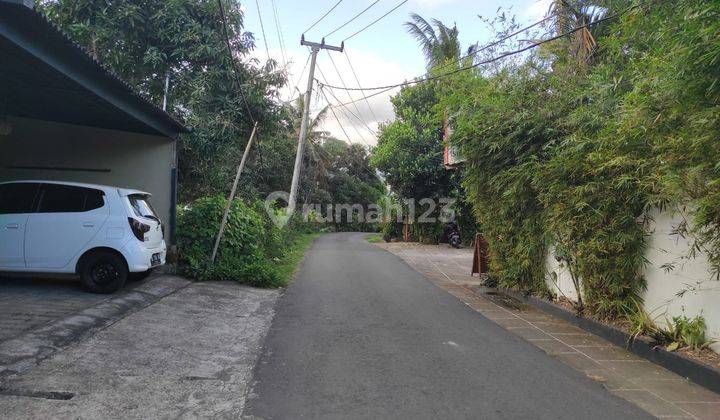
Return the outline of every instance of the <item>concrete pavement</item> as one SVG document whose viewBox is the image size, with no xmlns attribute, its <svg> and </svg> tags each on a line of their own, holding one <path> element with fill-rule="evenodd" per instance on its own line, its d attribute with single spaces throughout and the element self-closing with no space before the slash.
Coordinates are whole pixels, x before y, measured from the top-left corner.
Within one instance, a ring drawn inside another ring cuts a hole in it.
<svg viewBox="0 0 720 420">
<path fill-rule="evenodd" d="M 367 243 L 363 234 L 328 234 L 316 240 L 297 279 L 278 303 L 276 316 L 255 373 L 255 382 L 244 414 L 249 417 L 278 418 L 534 418 L 560 419 L 593 418 L 648 418 L 648 414 L 628 402 L 609 393 L 600 385 L 491 321 L 428 281 L 397 257 Z"/>
<path fill-rule="evenodd" d="M 55 419 L 234 418 L 239 418 L 243 409 L 247 387 L 260 350 L 262 340 L 269 327 L 279 291 L 249 288 L 230 282 L 192 283 L 169 294 L 151 304 L 107 325 L 90 337 L 82 338 L 25 372 L 0 378 L 0 417 L 6 419 L 49 418 Z"/>
<path fill-rule="evenodd" d="M 603 385 L 608 391 L 625 399 L 654 415 L 663 418 L 680 418 L 710 420 L 720 419 L 720 395 L 693 383 L 688 379 L 669 371 L 601 338 L 581 329 L 565 320 L 547 314 L 497 292 L 482 286 L 480 278 L 468 275 L 474 255 L 471 249 L 456 249 L 443 245 L 430 245 L 397 242 L 374 244 L 401 258 L 436 286 L 446 291 L 488 319 L 544 351 L 548 354 Z"/>
</svg>

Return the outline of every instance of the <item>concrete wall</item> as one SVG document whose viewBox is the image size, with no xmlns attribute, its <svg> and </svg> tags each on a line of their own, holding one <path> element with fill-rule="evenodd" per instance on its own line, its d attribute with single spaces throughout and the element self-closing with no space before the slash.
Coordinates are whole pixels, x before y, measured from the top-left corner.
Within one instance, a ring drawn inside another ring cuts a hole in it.
<svg viewBox="0 0 720 420">
<path fill-rule="evenodd" d="M 675 316 L 684 315 L 691 318 L 701 313 L 707 323 L 708 337 L 720 340 L 720 282 L 712 277 L 706 255 L 698 253 L 693 257 L 689 256 L 692 244 L 692 237 L 682 237 L 673 232 L 689 215 L 678 209 L 664 211 L 653 211 L 650 215 L 653 219 L 649 227 L 648 248 L 645 256 L 649 262 L 643 273 L 648 287 L 643 296 L 646 311 L 654 317 L 657 324 L 665 328 L 666 318 L 670 320 Z M 552 248 L 548 254 L 546 266 L 546 281 L 551 290 L 558 291 L 558 287 L 569 298 L 576 299 L 569 273 L 555 261 Z M 710 347 L 720 353 L 720 343 L 716 343 Z M 560 281 L 554 282 L 550 273 L 554 271 Z M 672 270 L 666 270 L 665 265 L 675 266 Z M 682 291 L 686 291 L 682 298 L 676 295 Z"/>
<path fill-rule="evenodd" d="M 175 144 L 171 139 L 164 137 L 27 119 L 9 118 L 12 132 L 5 136 L 0 135 L 0 181 L 23 179 L 45 179 L 92 183 L 140 189 L 151 193 L 153 205 L 166 225 L 170 223 L 171 202 L 171 171 L 175 164 Z M 11 169 L 12 166 L 73 168 L 80 169 L 95 169 L 101 171 L 29 169 Z M 171 229 L 166 229 L 167 236 Z"/>
<path fill-rule="evenodd" d="M 564 297 L 577 302 L 577 293 L 573 284 L 571 275 L 567 267 L 556 260 L 554 252 L 554 247 L 550 247 L 546 259 L 546 282 L 550 290 L 554 292 L 558 298 Z"/>
</svg>

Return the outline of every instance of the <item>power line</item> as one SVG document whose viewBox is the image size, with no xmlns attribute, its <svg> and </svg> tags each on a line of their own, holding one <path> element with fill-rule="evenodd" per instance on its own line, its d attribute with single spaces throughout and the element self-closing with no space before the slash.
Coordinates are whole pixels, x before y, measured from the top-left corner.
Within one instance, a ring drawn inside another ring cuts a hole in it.
<svg viewBox="0 0 720 420">
<path fill-rule="evenodd" d="M 282 32 L 280 28 L 280 21 L 278 12 L 275 0 L 271 0 L 275 25 L 282 58 L 283 62 L 283 66 L 287 67 L 287 61 L 285 51 L 284 39 L 282 35 Z"/>
<path fill-rule="evenodd" d="M 519 54 L 542 45 L 573 34 L 581 30 L 598 24 L 618 17 L 640 6 L 636 5 L 626 9 L 623 11 L 587 24 L 579 26 L 569 31 L 538 42 L 534 42 L 528 46 L 516 50 L 503 53 L 493 58 L 472 64 L 468 66 L 459 68 L 441 75 L 420 77 L 413 80 L 391 85 L 380 86 L 365 88 L 346 88 L 338 86 L 323 84 L 322 85 L 329 88 L 334 89 L 354 91 L 381 90 L 386 91 L 395 88 L 443 78 L 457 73 L 475 68 L 485 64 L 491 63 L 513 55 Z"/>
<path fill-rule="evenodd" d="M 329 108 L 337 123 L 339 125 L 341 129 L 348 141 L 348 143 L 352 143 L 349 136 L 344 127 L 341 123 L 334 110 L 333 106 L 329 106 Z M 325 99 L 328 104 L 330 105 L 330 102 L 322 89 L 319 89 L 319 90 Z"/>
<path fill-rule="evenodd" d="M 341 0 L 340 0 L 333 6 L 324 14 L 318 19 L 309 27 L 304 31 L 301 33 L 304 34 L 309 31 L 314 27 L 327 16 L 343 1 Z"/>
<path fill-rule="evenodd" d="M 409 0 L 404 0 L 398 4 L 393 8 L 369 24 L 352 34 L 344 39 L 343 42 L 344 42 L 364 31 L 397 9 L 407 2 Z"/>
<path fill-rule="evenodd" d="M 377 0 L 358 13 L 349 20 L 333 30 L 331 32 L 324 36 L 324 38 L 327 38 L 335 33 L 362 15 L 366 12 L 371 8 L 377 4 L 380 0 Z"/>
<path fill-rule="evenodd" d="M 328 105 L 328 109 L 329 108 L 334 118 L 341 130 L 344 134 L 349 144 L 354 144 L 347 133 L 344 126 L 340 121 L 335 112 L 333 106 Z M 361 165 L 360 167 L 366 170 L 368 174 L 377 179 L 378 177 L 377 173 L 372 171 L 366 167 Z M 330 102 L 322 89 L 319 90 L 325 99 L 328 104 L 330 104 Z M 371 146 L 366 143 L 365 144 L 370 150 Z"/>
<path fill-rule="evenodd" d="M 352 125 L 352 127 L 358 135 L 362 140 L 363 142 L 367 144 L 367 142 L 363 135 L 360 132 L 355 125 Z M 343 110 L 349 114 L 354 116 L 356 119 L 360 120 L 360 121 L 362 125 L 362 120 L 359 119 L 352 111 L 348 110 L 346 106 L 342 106 Z M 322 78 L 327 82 L 327 79 L 324 74 L 322 70 L 318 65 L 317 68 Z M 336 97 L 332 91 L 330 91 L 330 94 L 334 97 L 336 101 L 340 102 L 338 98 Z M 316 80 L 316 81 L 321 87 L 322 85 L 323 84 Z M 330 104 L 329 100 L 328 103 Z"/>
<path fill-rule="evenodd" d="M 221 24 L 222 26 L 225 44 L 228 52 L 230 61 L 234 69 L 232 73 L 238 86 L 238 90 L 244 103 L 245 107 L 252 122 L 256 124 L 256 122 L 251 111 L 246 97 L 242 89 L 242 84 L 239 78 L 237 63 L 233 55 L 231 44 L 230 44 L 224 7 L 221 0 L 218 0 L 219 9 L 221 16 Z"/>
<path fill-rule="evenodd" d="M 264 45 L 266 50 L 266 54 L 269 60 L 270 57 L 266 34 L 264 27 L 263 21 L 259 4 L 258 0 L 255 0 L 257 10 L 263 38 Z"/>
<path fill-rule="evenodd" d="M 539 21 L 534 23 L 491 43 L 484 46 L 452 62 L 443 64 L 439 68 L 447 67 L 449 65 L 457 63 L 472 55 L 475 55 L 479 53 L 503 42 L 542 23 L 554 17 L 558 13 L 555 13 Z M 399 86 L 391 86 L 380 91 L 369 95 L 365 95 L 364 90 L 360 90 L 363 94 L 362 100 L 365 100 L 369 104 L 368 99 L 382 94 L 394 89 Z M 349 59 L 349 55 L 346 50 L 345 52 L 351 68 L 358 83 L 358 87 L 362 87 L 353 67 Z M 360 99 L 352 101 L 332 106 L 338 106 L 347 105 L 359 101 Z M 418 83 L 423 80 L 419 80 Z M 375 117 L 376 121 L 377 117 Z"/>
<path fill-rule="evenodd" d="M 394 86 L 389 88 L 388 88 L 372 94 L 366 96 L 365 98 L 369 98 L 380 95 L 396 88 L 398 86 Z M 362 97 L 361 99 L 357 99 L 353 101 L 337 104 L 339 105 L 333 105 L 333 107 L 337 107 L 344 106 L 351 104 L 352 102 L 356 102 L 362 100 Z M 332 88 L 332 87 L 324 85 L 321 84 L 321 88 L 325 87 L 329 87 Z"/>
<path fill-rule="evenodd" d="M 302 79 L 302 78 L 310 60 L 310 55 L 308 55 L 308 56 L 301 72 L 294 86 L 293 90 L 301 93 L 299 90 L 299 84 L 301 83 Z M 291 96 L 292 98 L 292 94 L 291 92 Z"/>
<path fill-rule="evenodd" d="M 361 87 L 361 83 L 349 57 L 348 51 L 347 48 L 344 52 L 348 63 L 352 72 L 357 83 L 358 87 Z M 375 114 L 363 90 L 362 92 L 363 98 L 365 101 L 368 108 L 373 116 L 375 122 L 379 122 L 379 120 Z"/>
<path fill-rule="evenodd" d="M 369 127 L 367 125 L 362 118 L 354 113 L 344 105 L 339 106 L 342 108 L 346 115 L 351 115 L 362 125 L 374 136 L 377 136 L 377 133 Z M 342 103 L 332 90 L 328 91 L 336 101 L 341 104 Z M 361 136 L 364 142 L 367 143 L 364 137 L 357 129 L 354 124 L 351 126 L 355 129 L 359 136 Z M 318 67 L 320 74 L 325 81 L 327 80 L 321 69 Z M 320 86 L 323 84 L 316 80 Z M 328 102 L 330 105 L 332 103 Z"/>
<path fill-rule="evenodd" d="M 275 25 L 279 43 L 282 60 L 283 66 L 286 72 L 288 68 L 288 62 L 287 58 L 285 45 L 280 23 L 280 18 L 277 6 L 275 0 L 271 0 Z M 289 95 L 292 96 L 292 91 L 290 86 L 288 84 Z"/>
<path fill-rule="evenodd" d="M 362 114 L 357 106 L 358 105 L 353 101 L 353 106 L 361 120 L 363 125 L 376 137 L 377 133 L 369 127 L 366 121 L 362 118 Z M 345 87 L 347 86 L 337 66 L 332 57 L 328 51 L 328 55 L 335 70 L 343 86 Z M 352 96 L 349 91 L 345 91 L 351 101 L 353 100 Z"/>
<path fill-rule="evenodd" d="M 471 56 L 474 56 L 481 52 L 498 45 L 507 40 L 519 34 L 529 30 L 555 17 L 559 13 L 556 12 L 538 21 L 518 30 L 499 39 L 474 50 L 463 56 L 455 60 L 440 65 L 437 69 L 441 69 L 458 63 L 462 61 Z"/>
</svg>

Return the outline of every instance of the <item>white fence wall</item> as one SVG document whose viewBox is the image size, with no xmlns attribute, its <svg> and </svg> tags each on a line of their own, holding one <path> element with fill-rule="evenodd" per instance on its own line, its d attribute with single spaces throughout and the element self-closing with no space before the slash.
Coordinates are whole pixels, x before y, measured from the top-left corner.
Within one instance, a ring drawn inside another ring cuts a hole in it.
<svg viewBox="0 0 720 420">
<path fill-rule="evenodd" d="M 691 317 L 701 314 L 707 323 L 709 338 L 720 339 L 720 282 L 715 279 L 710 271 L 706 256 L 701 253 L 689 258 L 692 242 L 692 238 L 674 234 L 676 227 L 684 221 L 684 214 L 680 209 L 661 211 L 654 211 L 651 215 L 653 219 L 649 227 L 648 249 L 646 255 L 649 262 L 643 273 L 648 287 L 643 297 L 646 311 L 652 315 L 658 325 L 665 326 L 666 319 L 671 320 L 673 316 L 683 315 Z M 576 296 L 569 273 L 566 268 L 560 266 L 554 257 L 553 248 L 548 251 L 546 266 L 547 274 L 546 279 L 547 285 L 559 295 L 575 300 Z M 720 343 L 716 343 L 711 346 L 716 352 L 720 352 Z M 666 270 L 665 265 L 673 265 L 673 270 Z M 557 273 L 557 281 L 553 280 L 552 272 Z M 681 296 L 676 295 L 682 291 L 686 292 Z"/>
</svg>

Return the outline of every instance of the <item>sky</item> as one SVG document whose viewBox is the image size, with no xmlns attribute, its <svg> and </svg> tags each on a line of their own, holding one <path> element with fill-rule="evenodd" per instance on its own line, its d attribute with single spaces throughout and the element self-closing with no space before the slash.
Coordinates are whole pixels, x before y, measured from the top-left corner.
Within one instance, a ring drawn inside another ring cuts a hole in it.
<svg viewBox="0 0 720 420">
<path fill-rule="evenodd" d="M 501 6 L 507 14 L 514 14 L 520 24 L 528 24 L 541 19 L 548 9 L 550 0 L 410 0 L 393 12 L 369 28 L 345 42 L 345 53 L 322 51 L 318 54 L 316 78 L 332 85 L 354 87 L 358 85 L 349 63 L 351 63 L 363 87 L 393 84 L 422 75 L 425 71 L 424 57 L 418 44 L 406 31 L 402 24 L 410 19 L 410 13 L 416 13 L 428 20 L 435 17 L 449 26 L 457 24 L 463 49 L 477 42 L 481 45 L 491 40 L 491 33 L 478 16 L 493 17 Z M 245 13 L 244 29 L 254 34 L 257 45 L 251 56 L 264 62 L 268 54 L 288 69 L 290 85 L 284 89 L 285 100 L 307 88 L 307 70 L 301 75 L 309 56 L 309 48 L 300 45 L 300 38 L 305 30 L 305 40 L 319 42 L 327 34 L 373 3 L 376 0 L 344 0 L 318 24 L 307 32 L 309 27 L 339 0 L 273 0 L 262 0 L 242 2 Z M 394 120 L 394 116 L 389 98 L 396 90 L 370 98 L 365 102 L 361 93 L 333 90 L 335 97 L 327 93 L 329 101 L 334 104 L 360 99 L 356 104 L 334 108 L 338 120 L 329 111 L 321 127 L 339 139 L 370 146 L 376 144 L 377 128 L 380 123 Z M 361 16 L 326 39 L 327 44 L 339 45 L 341 41 L 396 6 L 402 0 L 380 0 Z M 316 88 L 312 100 L 311 110 L 314 115 L 327 104 L 323 96 L 318 96 Z M 280 35 L 284 41 L 284 57 L 280 45 Z M 261 18 L 266 38 L 262 36 Z"/>
</svg>

